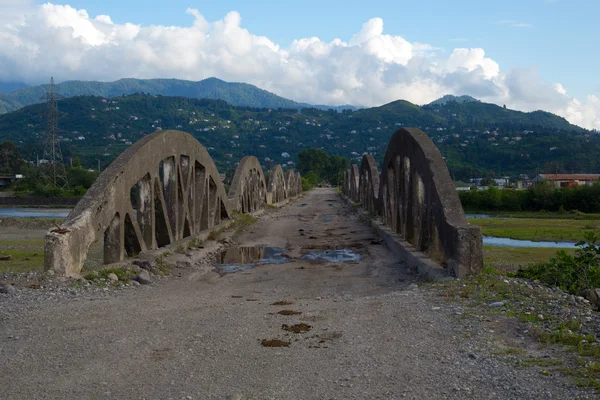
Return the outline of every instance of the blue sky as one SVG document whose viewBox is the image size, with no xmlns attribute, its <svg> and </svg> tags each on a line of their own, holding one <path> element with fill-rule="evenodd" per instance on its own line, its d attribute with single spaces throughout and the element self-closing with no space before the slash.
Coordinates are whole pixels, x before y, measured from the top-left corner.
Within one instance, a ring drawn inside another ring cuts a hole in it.
<svg viewBox="0 0 600 400">
<path fill-rule="evenodd" d="M 87 10 L 91 15 L 108 14 L 115 23 L 131 22 L 148 25 L 188 25 L 193 19 L 184 12 L 189 7 L 198 9 L 209 22 L 220 19 L 228 12 L 234 10 L 241 14 L 243 26 L 254 34 L 267 36 L 279 45 L 287 46 L 295 39 L 316 36 L 327 42 L 337 38 L 348 40 L 366 20 L 375 17 L 383 17 L 386 33 L 401 36 L 410 41 L 431 44 L 449 53 L 456 47 L 480 47 L 485 49 L 487 54 L 505 68 L 515 65 L 525 66 L 538 65 L 540 74 L 544 80 L 561 83 L 573 95 L 582 97 L 592 93 L 600 95 L 600 0 L 509 0 L 499 1 L 475 0 L 371 1 L 325 1 L 321 0 L 285 1 L 264 0 L 258 1 L 203 1 L 171 0 L 167 2 L 154 2 L 150 7 L 147 1 L 135 0 L 122 1 L 116 0 L 89 1 L 72 0 L 67 2 L 55 2 Z"/>
<path fill-rule="evenodd" d="M 50 75 L 59 81 L 78 79 L 108 81 L 124 78 L 173 78 L 199 80 L 214 76 L 224 80 L 246 82 L 294 100 L 316 104 L 375 106 L 403 98 L 417 104 L 426 104 L 446 94 L 471 95 L 482 100 L 525 111 L 541 109 L 563 116 L 573 123 L 600 131 L 600 78 L 597 72 L 600 64 L 599 26 L 600 0 L 512 0 L 334 1 L 198 1 L 174 0 L 152 3 L 135 0 L 72 1 L 0 0 L 0 82 L 22 81 L 31 84 L 44 83 Z"/>
</svg>

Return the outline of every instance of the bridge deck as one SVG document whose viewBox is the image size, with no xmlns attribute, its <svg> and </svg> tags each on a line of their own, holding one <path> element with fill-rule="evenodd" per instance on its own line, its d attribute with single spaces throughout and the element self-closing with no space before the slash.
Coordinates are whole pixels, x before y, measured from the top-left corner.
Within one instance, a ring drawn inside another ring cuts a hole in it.
<svg viewBox="0 0 600 400">
<path fill-rule="evenodd" d="M 221 277 L 214 273 L 200 274 L 200 266 L 176 279 L 106 297 L 103 301 L 76 300 L 46 304 L 0 325 L 0 389 L 12 398 L 221 399 L 363 399 L 506 398 L 501 394 L 510 392 L 512 398 L 533 398 L 523 389 L 522 380 L 534 381 L 560 399 L 565 392 L 561 384 L 524 370 L 517 375 L 511 366 L 500 361 L 468 358 L 473 346 L 464 339 L 463 323 L 443 304 L 444 300 L 423 289 L 406 289 L 415 278 L 393 258 L 385 246 L 371 243 L 373 232 L 360 222 L 332 189 L 316 189 L 282 210 L 271 210 L 236 240 L 243 245 L 262 244 L 286 248 L 292 257 L 312 249 L 351 248 L 364 256 L 360 263 L 318 264 L 297 260 L 284 264 L 261 267 Z M 310 333 L 286 335 L 281 325 L 302 322 L 312 326 Z M 290 348 L 264 348 L 260 341 L 275 338 L 292 341 Z M 292 317 L 275 314 L 283 308 L 303 313 Z M 294 303 L 286 306 L 270 305 L 282 299 Z M 15 334 L 20 340 L 8 340 Z"/>
</svg>

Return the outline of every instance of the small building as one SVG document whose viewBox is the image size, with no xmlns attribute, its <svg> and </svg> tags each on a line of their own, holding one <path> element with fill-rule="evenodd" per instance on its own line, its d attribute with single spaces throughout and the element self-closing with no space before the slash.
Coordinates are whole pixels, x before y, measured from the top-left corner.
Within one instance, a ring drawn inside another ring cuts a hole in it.
<svg viewBox="0 0 600 400">
<path fill-rule="evenodd" d="M 14 175 L 0 175 L 0 189 L 2 189 L 8 186 L 14 181 L 18 179 L 22 179 L 24 175 L 18 174 Z"/>
<path fill-rule="evenodd" d="M 533 179 L 533 183 L 537 183 L 545 181 L 551 182 L 558 188 L 565 187 L 582 186 L 590 186 L 600 179 L 600 174 L 539 174 Z"/>
</svg>

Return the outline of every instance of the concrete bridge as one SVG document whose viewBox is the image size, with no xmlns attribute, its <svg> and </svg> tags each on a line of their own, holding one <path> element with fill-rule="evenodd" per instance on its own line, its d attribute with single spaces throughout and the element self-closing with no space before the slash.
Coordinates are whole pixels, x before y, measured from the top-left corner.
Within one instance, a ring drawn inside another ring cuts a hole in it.
<svg viewBox="0 0 600 400">
<path fill-rule="evenodd" d="M 211 231 L 231 221 L 234 212 L 253 213 L 268 205 L 280 205 L 300 195 L 302 190 L 300 174 L 290 170 L 286 174 L 278 164 L 265 176 L 259 161 L 253 156 L 245 156 L 239 163 L 227 194 L 214 163 L 205 148 L 189 134 L 178 131 L 159 131 L 140 140 L 119 156 L 101 175 L 60 228 L 49 231 L 45 239 L 45 269 L 69 276 L 78 276 L 84 264 L 89 248 L 95 241 L 103 240 L 104 264 L 116 263 L 150 250 L 172 245 L 193 237 L 206 238 Z M 480 229 L 468 224 L 447 169 L 438 149 L 424 133 L 417 129 L 401 129 L 394 134 L 388 146 L 380 175 L 372 155 L 364 155 L 360 168 L 354 164 L 344 175 L 342 194 L 360 205 L 372 218 L 373 227 L 398 257 L 433 278 L 445 276 L 468 277 L 482 268 L 482 239 Z"/>
<path fill-rule="evenodd" d="M 121 270 L 133 279 L 110 278 L 72 279 L 48 274 L 31 289 L 29 277 L 15 295 L 0 294 L 0 397 L 14 399 L 386 399 L 560 399 L 589 398 L 554 372 L 548 377 L 541 369 L 514 367 L 514 358 L 497 359 L 509 349 L 535 349 L 522 358 L 540 357 L 540 351 L 522 331 L 531 327 L 507 320 L 509 315 L 467 296 L 480 282 L 447 282 L 423 285 L 423 276 L 467 276 L 481 268 L 481 235 L 466 223 L 441 156 L 421 131 L 402 130 L 393 135 L 380 174 L 371 156 L 345 174 L 344 199 L 333 188 L 318 188 L 299 195 L 298 175 L 275 167 L 266 178 L 255 158 L 243 158 L 227 193 L 206 150 L 189 135 L 181 132 L 160 132 L 143 139 L 115 161 L 60 228 L 47 234 L 47 268 L 64 274 L 78 275 L 87 247 L 95 240 L 103 241 L 105 262 L 124 260 Z M 264 207 L 254 223 L 242 229 L 222 229 L 240 213 L 254 213 Z M 502 299 L 516 308 L 521 297 L 506 298 L 504 293 L 526 293 L 524 287 L 498 284 Z M 215 233 L 201 243 L 175 251 L 162 250 L 205 235 L 216 227 Z M 149 262 L 129 263 L 137 252 Z M 491 293 L 491 287 L 482 287 L 486 300 Z M 161 252 L 160 259 L 145 258 Z M 270 262 L 256 263 L 262 256 Z"/>
</svg>

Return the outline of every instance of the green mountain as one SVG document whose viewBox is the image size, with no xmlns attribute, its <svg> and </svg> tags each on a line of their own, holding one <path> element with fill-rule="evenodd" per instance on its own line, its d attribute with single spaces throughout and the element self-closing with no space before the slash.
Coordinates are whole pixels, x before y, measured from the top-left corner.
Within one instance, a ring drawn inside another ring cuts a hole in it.
<svg viewBox="0 0 600 400">
<path fill-rule="evenodd" d="M 135 79 L 129 78 L 111 82 L 83 81 L 67 81 L 56 85 L 56 92 L 64 98 L 79 96 L 99 96 L 109 98 L 137 93 L 168 96 L 177 96 L 193 98 L 206 98 L 223 100 L 235 106 L 243 106 L 273 108 L 294 108 L 299 109 L 310 105 L 286 99 L 246 83 L 230 83 L 214 78 L 209 78 L 198 82 L 174 79 Z M 0 114 L 13 111 L 25 106 L 42 102 L 49 85 L 41 85 L 22 89 L 6 94 L 0 94 Z M 319 108 L 326 108 L 326 105 Z"/>
<path fill-rule="evenodd" d="M 450 95 L 446 95 L 428 104 L 431 105 L 444 105 L 450 102 L 464 103 L 471 102 L 479 102 L 479 100 L 467 95 L 458 96 Z"/>
<path fill-rule="evenodd" d="M 359 161 L 363 153 L 369 152 L 381 163 L 391 135 L 401 127 L 417 127 L 425 131 L 440 149 L 453 176 L 458 180 L 490 175 L 503 176 L 533 175 L 553 162 L 552 171 L 577 172 L 600 173 L 600 135 L 570 124 L 562 118 L 546 112 L 523 113 L 480 102 L 456 103 L 421 107 L 406 101 L 396 101 L 379 107 L 340 112 L 315 108 L 264 108 L 233 106 L 222 100 L 201 99 L 134 94 L 115 97 L 80 96 L 59 100 L 61 139 L 61 146 L 66 157 L 79 157 L 85 166 L 94 167 L 99 160 L 104 167 L 132 143 L 158 129 L 179 129 L 193 134 L 208 150 L 222 172 L 229 170 L 245 155 L 256 155 L 267 169 L 275 163 L 293 166 L 299 150 L 314 147 Z M 36 104 L 0 116 L 0 141 L 11 140 L 29 161 L 42 156 L 45 125 L 45 104 Z"/>
<path fill-rule="evenodd" d="M 530 127 L 530 128 L 541 127 L 550 129 L 573 130 L 585 131 L 586 130 L 571 124 L 565 119 L 554 114 L 545 111 L 523 112 L 509 109 L 493 104 L 476 101 L 477 102 L 448 102 L 442 105 L 427 105 L 422 107 L 423 110 L 437 115 L 446 120 L 448 124 L 476 128 L 483 128 L 493 126 L 515 127 L 520 126 L 525 128 Z"/>
</svg>

